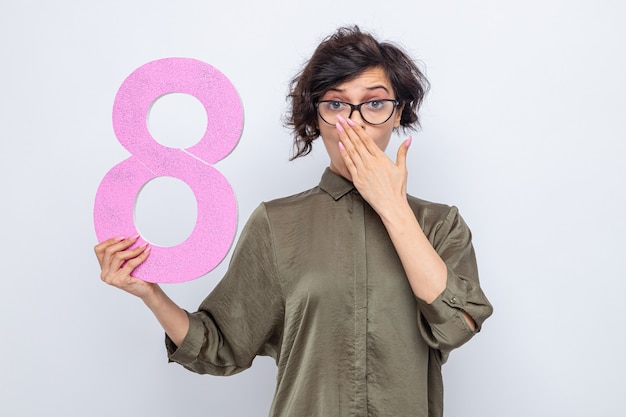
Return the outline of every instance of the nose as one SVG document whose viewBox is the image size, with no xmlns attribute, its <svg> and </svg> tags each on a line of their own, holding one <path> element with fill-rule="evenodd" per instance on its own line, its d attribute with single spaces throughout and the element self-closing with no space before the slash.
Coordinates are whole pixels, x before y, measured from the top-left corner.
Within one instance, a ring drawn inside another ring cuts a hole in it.
<svg viewBox="0 0 626 417">
<path fill-rule="evenodd" d="M 354 122 L 358 124 L 364 129 L 366 124 L 360 112 L 360 109 L 353 108 L 348 118 L 349 118 Z"/>
</svg>

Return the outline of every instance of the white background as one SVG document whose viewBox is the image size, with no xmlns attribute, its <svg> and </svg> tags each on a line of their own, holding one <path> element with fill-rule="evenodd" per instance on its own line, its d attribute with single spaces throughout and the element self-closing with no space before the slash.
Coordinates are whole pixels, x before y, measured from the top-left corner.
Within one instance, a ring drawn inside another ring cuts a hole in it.
<svg viewBox="0 0 626 417">
<path fill-rule="evenodd" d="M 266 416 L 274 390 L 275 366 L 269 358 L 259 358 L 250 370 L 230 378 L 194 375 L 175 364 L 167 364 L 161 329 L 140 301 L 100 282 L 93 246 L 96 242 L 92 218 L 94 194 L 106 171 L 130 155 L 115 138 L 110 120 L 114 96 L 125 77 L 142 64 L 165 57 L 189 57 L 208 62 L 226 74 L 239 92 L 245 111 L 245 129 L 236 150 L 216 165 L 234 187 L 239 204 L 239 230 L 258 203 L 315 186 L 327 162 L 321 143 L 308 158 L 288 163 L 292 138 L 281 124 L 288 82 L 321 39 L 340 25 L 355 23 L 385 39 L 399 42 L 424 63 L 433 87 L 423 110 L 423 126 L 409 152 L 409 192 L 422 198 L 457 205 L 473 231 L 483 287 L 496 311 L 477 337 L 453 354 L 444 368 L 447 416 L 537 417 L 614 416 L 623 414 L 624 334 L 625 165 L 626 75 L 626 5 L 618 0 L 440 1 L 241 1 L 42 1 L 3 0 L 0 4 L 0 232 L 0 358 L 0 416 Z M 164 287 L 183 308 L 194 310 L 223 274 L 226 261 L 210 274 L 187 283 Z M 168 195 L 182 189 L 163 185 L 154 193 L 159 206 L 173 213 L 172 224 L 190 208 Z M 392 155 L 403 137 L 392 140 Z M 184 131 L 187 126 L 173 125 L 171 131 Z"/>
</svg>

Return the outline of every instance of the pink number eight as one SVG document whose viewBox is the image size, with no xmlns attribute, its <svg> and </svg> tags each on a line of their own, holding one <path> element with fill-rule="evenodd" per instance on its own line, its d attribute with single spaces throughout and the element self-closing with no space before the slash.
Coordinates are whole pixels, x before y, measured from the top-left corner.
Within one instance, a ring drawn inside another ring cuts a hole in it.
<svg viewBox="0 0 626 417">
<path fill-rule="evenodd" d="M 236 146 L 243 128 L 243 108 L 233 84 L 219 70 L 204 62 L 187 58 L 167 58 L 146 63 L 129 75 L 119 88 L 113 105 L 113 126 L 117 139 L 133 155 L 111 169 L 104 177 L 97 191 L 94 209 L 94 224 L 99 242 L 117 235 L 130 236 L 138 234 L 133 216 L 136 198 L 142 187 L 152 179 L 162 176 L 174 177 L 185 182 L 195 194 L 198 210 L 196 226 L 190 236 L 179 245 L 168 247 L 153 246 L 149 259 L 133 271 L 133 276 L 150 282 L 169 283 L 183 282 L 198 278 L 214 269 L 225 257 L 233 242 L 237 225 L 237 207 L 234 192 L 225 177 L 212 165 L 227 156 Z M 147 116 L 152 105 L 159 97 L 170 93 L 185 93 L 197 98 L 206 110 L 208 122 L 206 131 L 198 143 L 186 149 L 169 148 L 157 143 L 148 131 Z"/>
</svg>

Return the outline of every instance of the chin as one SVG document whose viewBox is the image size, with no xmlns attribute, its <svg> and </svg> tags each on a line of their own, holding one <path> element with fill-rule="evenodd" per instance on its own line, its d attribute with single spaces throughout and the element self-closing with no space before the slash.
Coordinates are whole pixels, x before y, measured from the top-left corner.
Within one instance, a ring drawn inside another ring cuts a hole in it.
<svg viewBox="0 0 626 417">
<path fill-rule="evenodd" d="M 334 164 L 331 163 L 329 167 L 331 171 L 338 175 L 342 176 L 350 181 L 352 181 L 351 175 L 350 174 L 348 170 L 345 166 L 345 165 L 338 166 Z"/>
</svg>

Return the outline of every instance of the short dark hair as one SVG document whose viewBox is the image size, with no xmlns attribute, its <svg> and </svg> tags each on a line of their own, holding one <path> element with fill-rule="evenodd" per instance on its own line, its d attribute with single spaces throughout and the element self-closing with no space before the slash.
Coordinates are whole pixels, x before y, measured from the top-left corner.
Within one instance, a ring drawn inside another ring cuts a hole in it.
<svg viewBox="0 0 626 417">
<path fill-rule="evenodd" d="M 316 103 L 328 90 L 357 77 L 365 70 L 378 66 L 383 69 L 391 82 L 396 99 L 404 106 L 401 114 L 400 125 L 403 129 L 414 129 L 420 126 L 418 111 L 430 86 L 429 82 L 413 60 L 401 47 L 390 42 L 379 42 L 372 34 L 362 31 L 358 26 L 341 27 L 321 42 L 302 70 L 291 80 L 287 97 L 290 107 L 285 118 L 285 125 L 293 130 L 294 138 L 294 151 L 291 160 L 309 154 L 312 149 L 312 143 L 320 134 L 317 121 Z"/>
</svg>

